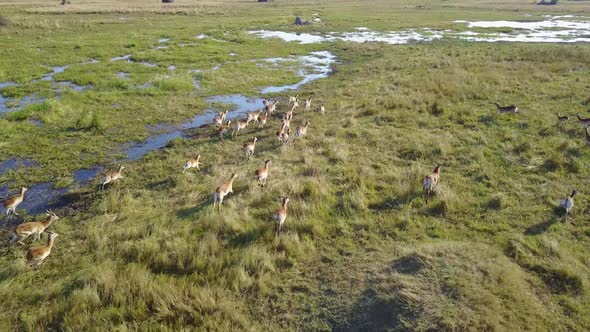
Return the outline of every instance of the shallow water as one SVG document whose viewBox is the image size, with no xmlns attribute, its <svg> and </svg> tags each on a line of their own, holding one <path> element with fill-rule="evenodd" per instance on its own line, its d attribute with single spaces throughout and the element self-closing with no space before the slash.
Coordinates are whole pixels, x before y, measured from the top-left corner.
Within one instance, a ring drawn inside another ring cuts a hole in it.
<svg viewBox="0 0 590 332">
<path fill-rule="evenodd" d="M 16 159 L 11 159 L 0 162 L 0 175 L 10 170 L 16 170 L 21 167 L 32 167 L 36 166 L 36 162 L 30 159 L 24 159 L 14 158 Z"/>
</svg>

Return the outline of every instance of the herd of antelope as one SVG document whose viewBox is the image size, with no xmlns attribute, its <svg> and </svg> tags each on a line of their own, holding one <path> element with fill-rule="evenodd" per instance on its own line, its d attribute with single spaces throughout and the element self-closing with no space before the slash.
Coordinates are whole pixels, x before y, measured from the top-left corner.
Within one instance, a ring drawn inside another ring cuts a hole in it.
<svg viewBox="0 0 590 332">
<path fill-rule="evenodd" d="M 40 240 L 42 234 L 51 224 L 60 219 L 56 214 L 48 209 L 44 221 L 33 221 L 20 224 L 13 230 L 13 237 L 9 240 L 8 245 L 15 243 L 25 245 L 24 240 L 33 235 L 33 241 Z M 237 138 L 240 131 L 244 131 L 251 122 L 256 122 L 259 128 L 263 128 L 277 110 L 278 100 L 273 101 L 263 100 L 263 108 L 255 112 L 248 112 L 246 118 L 236 120 L 233 124 L 232 138 Z M 297 96 L 290 96 L 287 105 L 290 109 L 282 115 L 279 128 L 276 132 L 277 139 L 283 143 L 288 143 L 291 135 L 291 123 L 295 111 L 300 107 L 298 94 Z M 48 232 L 47 245 L 32 247 L 28 250 L 27 258 L 31 266 L 39 266 L 50 254 L 58 233 Z M 436 165 L 431 173 L 425 176 L 422 183 L 422 195 L 427 205 L 430 198 L 435 192 L 440 181 L 440 165 Z M 220 212 L 225 197 L 233 192 L 233 183 L 238 174 L 232 173 L 229 178 L 215 189 L 213 196 L 213 209 L 217 208 Z M 7 216 L 18 215 L 17 208 L 25 199 L 27 188 L 22 187 L 18 193 L 2 201 Z M 272 215 L 277 235 L 282 232 L 287 215 L 287 209 L 289 197 L 283 196 L 276 212 Z M 219 112 L 214 118 L 213 124 L 221 138 L 232 128 L 232 120 L 225 121 L 229 111 Z M 268 159 L 261 168 L 254 170 L 254 178 L 260 188 L 264 188 L 269 175 L 269 169 L 272 162 Z M 104 190 L 105 186 L 123 178 L 122 173 L 125 167 L 121 164 L 118 169 L 109 171 L 104 174 L 100 187 Z M 570 212 L 574 205 L 574 197 L 578 190 L 573 190 L 571 194 L 560 201 L 559 205 L 564 212 L 561 221 L 565 223 Z M 241 149 L 249 160 L 254 155 L 257 141 L 257 137 L 253 137 L 243 144 Z M 194 168 L 200 171 L 201 157 L 199 153 L 195 158 L 187 160 L 182 169 L 183 174 L 189 169 Z M 301 139 L 306 135 L 310 123 L 307 119 L 303 124 L 295 129 L 293 140 Z M 496 101 L 495 105 L 500 113 L 522 114 L 516 105 L 501 106 Z M 586 144 L 590 146 L 590 118 L 583 118 L 577 113 L 577 120 L 585 126 Z M 303 112 L 310 111 L 313 96 L 304 100 Z M 326 113 L 325 104 L 320 104 L 316 111 L 321 114 Z M 569 120 L 569 116 L 562 116 L 558 114 L 558 124 Z"/>
</svg>

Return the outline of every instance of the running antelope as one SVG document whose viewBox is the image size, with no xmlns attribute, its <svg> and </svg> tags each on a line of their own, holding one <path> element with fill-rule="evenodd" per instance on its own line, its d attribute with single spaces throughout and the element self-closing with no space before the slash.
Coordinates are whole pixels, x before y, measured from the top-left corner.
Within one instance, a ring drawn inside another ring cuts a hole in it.
<svg viewBox="0 0 590 332">
<path fill-rule="evenodd" d="M 47 258 L 51 252 L 52 248 L 54 244 L 54 241 L 58 234 L 53 232 L 48 232 L 48 240 L 47 245 L 43 246 L 39 246 L 30 248 L 27 254 L 27 258 L 31 266 L 37 266 L 43 262 Z"/>
<path fill-rule="evenodd" d="M 287 216 L 287 205 L 289 201 L 289 197 L 283 197 L 282 200 L 281 205 L 276 211 L 273 215 L 273 218 L 276 224 L 276 229 L 277 235 L 282 231 L 285 220 Z"/>
<path fill-rule="evenodd" d="M 217 188 L 214 194 L 214 203 L 213 208 L 215 208 L 216 204 L 218 208 L 220 211 L 225 195 L 226 197 L 229 193 L 233 193 L 233 182 L 237 176 L 235 173 L 232 173 L 231 177 L 225 182 L 220 186 Z"/>
<path fill-rule="evenodd" d="M 585 126 L 590 126 L 590 118 L 582 118 L 578 112 L 576 115 L 579 122 L 580 123 Z"/>
<path fill-rule="evenodd" d="M 224 134 L 228 132 L 231 127 L 231 120 L 228 120 L 226 124 L 219 127 L 218 132 L 222 140 L 224 139 Z"/>
<path fill-rule="evenodd" d="M 298 99 L 299 95 L 295 95 L 297 96 L 292 97 L 294 96 L 289 96 L 289 101 L 288 105 L 290 106 L 291 104 L 296 102 Z"/>
<path fill-rule="evenodd" d="M 296 107 L 297 109 L 300 105 L 299 106 L 299 101 L 297 98 L 293 103 L 291 110 L 292 113 Z"/>
<path fill-rule="evenodd" d="M 567 197 L 561 200 L 560 205 L 564 210 L 565 212 L 562 218 L 562 223 L 566 223 L 568 215 L 568 214 L 573 207 L 574 205 L 574 197 L 577 193 L 577 191 L 573 190 L 571 194 Z"/>
<path fill-rule="evenodd" d="M 253 137 L 251 142 L 244 143 L 242 149 L 245 153 L 247 158 L 250 158 L 254 153 L 255 148 L 257 140 L 257 138 L 255 137 Z"/>
<path fill-rule="evenodd" d="M 290 128 L 286 128 L 288 129 L 282 133 L 280 140 L 281 141 L 284 143 L 288 143 L 290 135 Z"/>
<path fill-rule="evenodd" d="M 304 125 L 305 126 L 300 126 L 296 128 L 295 137 L 295 139 L 297 139 L 301 138 L 306 135 L 308 126 L 309 125 L 309 121 L 306 121 Z"/>
<path fill-rule="evenodd" d="M 279 102 L 278 101 L 274 101 L 272 104 L 270 101 L 264 100 L 263 103 L 265 107 L 265 109 L 271 116 L 273 112 L 276 111 L 276 107 Z"/>
<path fill-rule="evenodd" d="M 285 115 L 281 121 L 281 124 L 288 128 L 290 127 L 291 119 L 291 117 L 287 115 L 286 117 Z"/>
<path fill-rule="evenodd" d="M 122 173 L 122 171 L 125 167 L 121 165 L 117 171 L 108 171 L 104 176 L 102 184 L 102 189 L 104 189 L 105 185 L 117 180 L 123 178 Z"/>
<path fill-rule="evenodd" d="M 196 169 L 200 171 L 200 161 L 201 155 L 199 154 L 196 159 L 190 159 L 184 164 L 182 173 L 185 173 L 186 170 L 192 168 L 198 168 Z"/>
<path fill-rule="evenodd" d="M 257 180 L 258 185 L 262 188 L 264 188 L 267 179 L 269 175 L 269 165 L 271 164 L 271 160 L 266 160 L 264 165 L 265 166 L 255 171 L 255 175 Z"/>
<path fill-rule="evenodd" d="M 16 211 L 17 206 L 23 202 L 25 193 L 28 189 L 22 186 L 19 192 L 19 193 L 8 198 L 3 201 L 3 205 L 6 210 L 6 214 L 8 215 L 11 213 L 18 216 L 19 215 Z"/>
<path fill-rule="evenodd" d="M 15 228 L 13 237 L 10 241 L 9 244 L 16 242 L 21 245 L 25 245 L 23 241 L 29 237 L 29 236 L 34 235 L 35 237 L 33 241 L 39 240 L 43 232 L 54 222 L 60 219 L 56 214 L 48 210 L 46 210 L 47 218 L 42 221 L 30 222 L 24 223 L 19 225 Z"/>
<path fill-rule="evenodd" d="M 286 112 L 283 116 L 282 120 L 287 119 L 287 120 L 291 120 L 293 116 L 293 110 L 289 110 L 291 111 Z"/>
<path fill-rule="evenodd" d="M 266 113 L 260 115 L 259 118 L 259 127 L 262 128 L 263 128 L 267 121 L 269 117 L 269 113 L 268 112 L 264 112 Z"/>
<path fill-rule="evenodd" d="M 495 102 L 495 104 L 500 114 L 509 113 L 519 113 L 520 115 L 520 112 L 517 106 L 513 105 L 505 106 L 499 106 L 501 105 L 497 102 Z"/>
<path fill-rule="evenodd" d="M 227 116 L 228 110 L 224 111 L 226 112 L 219 112 L 217 116 L 215 116 L 214 121 L 215 126 L 220 127 L 222 126 L 223 122 Z"/>
<path fill-rule="evenodd" d="M 324 114 L 325 112 L 325 104 L 321 104 L 319 109 L 318 110 L 319 113 Z"/>
<path fill-rule="evenodd" d="M 259 118 L 262 111 L 262 110 L 259 109 L 257 112 L 249 112 L 247 115 L 247 120 L 245 121 L 249 122 L 254 121 L 259 122 Z"/>
<path fill-rule="evenodd" d="M 234 124 L 232 133 L 232 137 L 236 136 L 239 134 L 239 131 L 246 128 L 248 124 L 248 121 L 237 120 Z"/>
<path fill-rule="evenodd" d="M 440 177 L 440 166 L 436 165 L 432 173 L 428 175 L 424 178 L 423 185 L 423 191 L 422 196 L 425 197 L 426 203 L 428 203 L 429 196 L 432 194 L 433 190 L 438 184 Z"/>
<path fill-rule="evenodd" d="M 309 111 L 311 108 L 312 97 L 310 97 L 305 100 L 305 106 L 304 110 L 307 111 Z"/>
<path fill-rule="evenodd" d="M 286 129 L 286 127 L 284 123 L 282 123 L 280 128 L 276 133 L 276 135 L 279 141 L 281 141 L 284 133 L 285 133 Z"/>
</svg>

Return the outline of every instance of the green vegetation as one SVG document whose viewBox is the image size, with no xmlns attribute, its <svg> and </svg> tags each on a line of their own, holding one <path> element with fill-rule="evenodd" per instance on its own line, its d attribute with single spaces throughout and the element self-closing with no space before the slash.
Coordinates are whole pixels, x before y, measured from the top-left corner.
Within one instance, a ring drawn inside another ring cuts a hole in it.
<svg viewBox="0 0 590 332">
<path fill-rule="evenodd" d="M 0 29 L 0 82 L 13 81 L 24 85 L 0 88 L 0 94 L 18 99 L 33 92 L 50 99 L 0 117 L 0 161 L 13 158 L 32 159 L 42 167 L 26 167 L 0 174 L 0 182 L 14 188 L 44 181 L 72 184 L 72 171 L 98 164 L 115 169 L 122 145 L 151 136 L 150 125 L 181 123 L 206 110 L 208 96 L 235 93 L 256 96 L 259 87 L 298 82 L 291 62 L 279 67 L 257 66 L 255 60 L 329 50 L 339 58 L 332 75 L 292 91 L 263 97 L 281 99 L 278 114 L 286 112 L 286 95 L 315 96 L 314 107 L 325 102 L 326 114 L 295 112 L 293 127 L 310 121 L 307 137 L 283 146 L 275 137 L 280 118 L 274 116 L 263 130 L 251 126 L 236 139 L 220 140 L 211 126 L 186 131 L 187 139 L 179 138 L 139 160 L 125 163 L 124 178 L 99 191 L 99 180 L 70 194 L 73 204 L 56 211 L 62 218 L 50 227 L 59 234 L 53 252 L 38 270 L 26 265 L 26 247 L 0 248 L 0 330 L 334 330 L 590 330 L 590 212 L 586 188 L 590 182 L 590 150 L 585 144 L 582 127 L 573 120 L 556 126 L 556 114 L 585 113 L 590 83 L 590 44 L 472 43 L 450 40 L 404 45 L 369 43 L 300 44 L 258 39 L 242 31 L 249 29 L 301 30 L 290 25 L 294 16 L 319 12 L 323 23 L 302 28 L 314 31 L 348 31 L 360 25 L 379 30 L 456 27 L 452 20 L 515 19 L 523 15 L 513 11 L 517 5 L 539 18 L 550 9 L 529 2 L 427 1 L 419 8 L 405 3 L 324 0 L 295 6 L 286 2 L 256 3 L 181 3 L 162 6 L 135 1 L 103 8 L 100 3 L 41 6 L 15 1 L 2 12 L 12 25 Z M 55 90 L 48 81 L 30 82 L 52 72 L 48 67 L 73 64 L 54 78 L 93 87 L 87 91 Z M 422 178 L 441 163 L 441 183 L 428 205 L 420 198 Z M 213 192 L 233 172 L 239 174 L 220 214 L 212 210 Z M 276 237 L 271 217 L 285 194 L 291 198 L 284 233 Z M 558 200 L 576 188 L 580 191 L 567 225 L 559 223 Z M 253 175 L 266 159 L 272 160 L 267 186 L 261 191 Z M 575 14 L 588 9 L 586 3 L 562 1 L 552 8 Z M 496 113 L 494 102 L 517 104 L 524 116 Z M 247 161 L 239 147 L 252 136 L 258 137 L 255 156 Z M 201 153 L 201 172 L 193 168 L 181 175 L 182 163 Z M 155 50 L 159 38 L 171 38 L 169 49 Z M 108 60 L 131 53 L 134 62 Z M 9 240 L 11 230 L 2 227 L 0 237 Z M 194 89 L 193 79 L 201 80 L 202 89 Z M 25 221 L 41 218 L 23 213 Z M 201 33 L 212 38 L 195 39 Z M 177 43 L 196 43 L 181 48 Z M 99 63 L 81 64 L 94 58 Z M 29 119 L 42 120 L 38 127 Z M 154 68 L 138 62 L 156 63 Z"/>
</svg>

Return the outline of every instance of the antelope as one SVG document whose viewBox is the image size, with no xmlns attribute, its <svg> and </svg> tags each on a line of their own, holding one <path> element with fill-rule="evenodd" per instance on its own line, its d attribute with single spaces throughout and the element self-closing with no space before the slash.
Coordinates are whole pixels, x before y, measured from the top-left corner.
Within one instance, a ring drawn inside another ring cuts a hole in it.
<svg viewBox="0 0 590 332">
<path fill-rule="evenodd" d="M 48 257 L 51 252 L 55 239 L 59 234 L 52 232 L 48 232 L 48 240 L 47 245 L 43 246 L 39 246 L 30 248 L 27 254 L 27 258 L 31 266 L 38 266 Z"/>
<path fill-rule="evenodd" d="M 264 188 L 267 179 L 269 174 L 269 165 L 271 164 L 271 160 L 266 160 L 264 165 L 265 166 L 255 171 L 255 175 L 257 180 L 258 185 L 262 188 Z"/>
<path fill-rule="evenodd" d="M 19 192 L 19 193 L 6 199 L 3 201 L 3 205 L 6 210 L 6 214 L 8 215 L 11 213 L 18 216 L 19 215 L 16 211 L 17 206 L 23 202 L 25 193 L 28 189 L 22 186 Z"/>
<path fill-rule="evenodd" d="M 10 241 L 9 244 L 16 242 L 21 245 L 25 245 L 23 241 L 33 234 L 35 237 L 34 241 L 39 240 L 43 232 L 54 222 L 60 219 L 56 214 L 49 210 L 47 210 L 46 213 L 47 217 L 44 221 L 30 222 L 24 223 L 19 225 L 15 228 L 13 237 Z"/>
<path fill-rule="evenodd" d="M 276 107 L 279 102 L 278 101 L 274 101 L 273 103 L 268 102 L 270 101 L 264 100 L 263 103 L 265 106 L 265 110 L 268 111 L 271 116 L 273 112 L 276 111 Z"/>
<path fill-rule="evenodd" d="M 219 211 L 221 208 L 221 206 L 223 202 L 224 197 L 228 195 L 229 193 L 233 193 L 233 182 L 237 176 L 234 172 L 232 174 L 228 181 L 227 181 L 217 188 L 214 194 L 214 202 L 213 209 L 217 204 Z"/>
<path fill-rule="evenodd" d="M 247 115 L 247 120 L 245 121 L 249 122 L 254 121 L 259 122 L 259 118 L 262 111 L 262 110 L 259 109 L 257 112 L 249 112 Z"/>
<path fill-rule="evenodd" d="M 102 184 L 102 189 L 104 189 L 105 185 L 117 180 L 123 178 L 122 173 L 122 171 L 125 167 L 121 165 L 117 171 L 108 171 L 104 176 Z"/>
<path fill-rule="evenodd" d="M 423 185 L 423 191 L 422 196 L 425 197 L 426 203 L 427 205 L 429 197 L 432 193 L 435 186 L 437 186 L 440 178 L 440 170 L 439 172 L 440 166 L 436 165 L 432 173 L 428 175 L 424 178 Z"/>
<path fill-rule="evenodd" d="M 324 114 L 325 112 L 325 104 L 321 104 L 319 109 L 318 110 L 319 113 Z"/>
<path fill-rule="evenodd" d="M 288 105 L 292 105 L 291 104 L 296 102 L 298 99 L 299 95 L 295 95 L 297 96 L 292 97 L 294 96 L 289 96 L 289 101 Z"/>
<path fill-rule="evenodd" d="M 220 134 L 221 139 L 223 139 L 223 135 L 228 132 L 231 127 L 231 120 L 228 120 L 226 124 L 225 125 L 221 125 L 218 130 L 219 136 Z"/>
<path fill-rule="evenodd" d="M 509 113 L 520 113 L 520 112 L 517 106 L 513 105 L 505 106 L 499 106 L 501 105 L 497 102 L 495 102 L 495 104 L 500 114 Z"/>
<path fill-rule="evenodd" d="M 577 193 L 578 192 L 574 189 L 571 194 L 567 197 L 561 200 L 560 205 L 565 211 L 561 221 L 562 223 L 566 223 L 569 211 L 573 208 L 574 204 L 574 197 Z"/>
<path fill-rule="evenodd" d="M 226 112 L 219 112 L 217 116 L 215 116 L 214 121 L 215 126 L 220 127 L 222 126 L 223 122 L 227 116 L 228 110 L 224 111 Z"/>
<path fill-rule="evenodd" d="M 247 158 L 250 158 L 254 153 L 255 148 L 257 140 L 257 138 L 255 137 L 253 137 L 251 142 L 244 143 L 242 149 L 245 153 Z"/>
<path fill-rule="evenodd" d="M 276 224 L 276 229 L 277 235 L 282 231 L 283 225 L 287 216 L 287 205 L 289 201 L 289 197 L 283 197 L 282 200 L 281 205 L 276 211 L 273 215 L 273 218 Z"/>
<path fill-rule="evenodd" d="M 201 155 L 199 154 L 196 159 L 190 159 L 184 164 L 182 173 L 185 173 L 186 170 L 190 168 L 198 168 L 196 169 L 200 171 L 200 161 Z"/>
<path fill-rule="evenodd" d="M 586 145 L 590 146 L 590 127 L 587 127 L 585 132 L 586 140 Z"/>
<path fill-rule="evenodd" d="M 304 111 L 307 111 L 311 109 L 311 105 L 312 97 L 308 97 L 310 98 L 305 99 L 305 106 Z"/>
<path fill-rule="evenodd" d="M 294 109 L 299 107 L 300 106 L 299 103 L 299 99 L 298 101 L 297 97 L 293 103 L 291 110 L 292 113 Z"/>
<path fill-rule="evenodd" d="M 292 118 L 288 116 L 284 116 L 282 120 L 281 119 L 281 124 L 288 128 L 290 127 L 291 119 Z"/>
<path fill-rule="evenodd" d="M 283 121 L 284 119 L 291 120 L 293 115 L 293 110 L 289 110 L 291 111 L 286 112 L 283 117 Z"/>
<path fill-rule="evenodd" d="M 259 117 L 259 127 L 262 128 L 263 128 L 267 121 L 269 117 L 269 116 L 268 112 L 265 112 L 265 114 L 261 114 Z"/>
<path fill-rule="evenodd" d="M 558 114 L 557 115 L 558 123 L 561 122 L 565 122 L 569 120 L 569 116 L 565 115 L 566 116 L 562 116 Z"/>
<path fill-rule="evenodd" d="M 300 126 L 296 128 L 295 137 L 295 139 L 297 139 L 301 138 L 306 135 L 307 130 L 309 123 L 309 121 L 306 121 L 304 125 L 305 126 Z"/>
<path fill-rule="evenodd" d="M 248 124 L 248 121 L 237 120 L 234 124 L 233 130 L 232 133 L 232 137 L 233 137 L 235 133 L 236 137 L 239 133 L 239 131 L 246 128 Z"/>
<path fill-rule="evenodd" d="M 579 122 L 580 123 L 585 126 L 590 126 L 590 118 L 582 118 L 578 112 L 576 115 Z"/>
<path fill-rule="evenodd" d="M 276 133 L 276 135 L 279 141 L 281 141 L 284 133 L 286 129 L 286 125 L 283 123 L 282 123 L 280 128 Z"/>
</svg>

